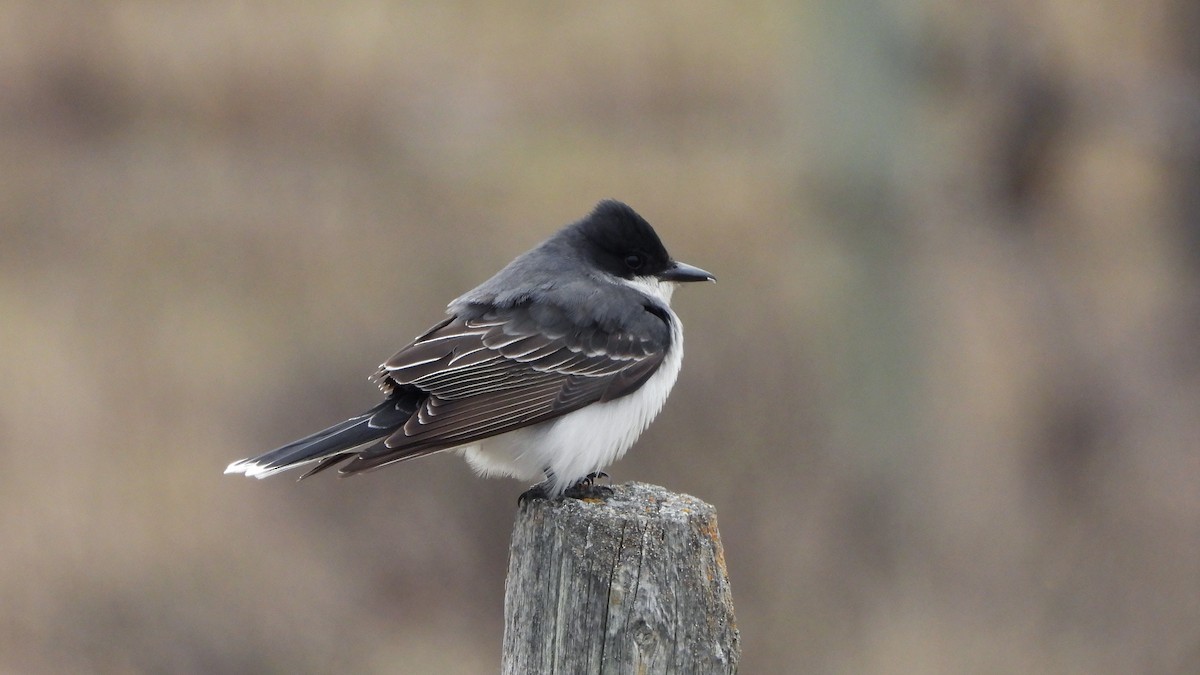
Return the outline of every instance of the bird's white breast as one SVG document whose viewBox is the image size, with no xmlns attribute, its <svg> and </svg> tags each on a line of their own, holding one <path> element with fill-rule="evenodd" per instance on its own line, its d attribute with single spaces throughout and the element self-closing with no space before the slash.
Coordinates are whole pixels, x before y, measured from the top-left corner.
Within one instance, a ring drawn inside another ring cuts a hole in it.
<svg viewBox="0 0 1200 675">
<path fill-rule="evenodd" d="M 681 366 L 683 351 L 682 326 L 677 316 L 668 308 L 672 338 L 663 362 L 651 377 L 633 393 L 611 401 L 592 404 L 556 419 L 483 440 L 477 444 L 460 448 L 473 468 L 482 475 L 506 475 L 525 480 L 540 479 L 547 467 L 554 476 L 548 491 L 556 495 L 590 473 L 603 469 L 623 456 L 661 410 L 676 381 Z M 640 281 L 628 282 L 666 303 L 674 284 Z"/>
</svg>

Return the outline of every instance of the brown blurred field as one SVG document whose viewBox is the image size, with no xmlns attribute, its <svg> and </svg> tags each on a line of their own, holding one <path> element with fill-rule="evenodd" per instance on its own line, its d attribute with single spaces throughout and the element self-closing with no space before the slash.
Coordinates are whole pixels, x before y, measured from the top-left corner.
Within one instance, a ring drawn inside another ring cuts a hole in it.
<svg viewBox="0 0 1200 675">
<path fill-rule="evenodd" d="M 478 480 L 458 457 L 435 457 L 355 479 L 251 480 L 221 475 L 224 466 L 357 412 L 377 399 L 366 375 L 397 347 L 438 319 L 443 304 L 606 196 L 624 199 L 654 223 L 675 256 L 715 272 L 721 281 L 675 294 L 688 334 L 684 373 L 662 417 L 611 474 L 693 494 L 718 506 L 748 673 L 1200 673 L 1200 46 L 1200 10 L 1184 0 L 1131 3 L 774 2 L 440 3 L 14 2 L 0 3 L 0 646 L 2 673 L 487 673 L 498 669 L 507 540 L 521 483 Z"/>
</svg>

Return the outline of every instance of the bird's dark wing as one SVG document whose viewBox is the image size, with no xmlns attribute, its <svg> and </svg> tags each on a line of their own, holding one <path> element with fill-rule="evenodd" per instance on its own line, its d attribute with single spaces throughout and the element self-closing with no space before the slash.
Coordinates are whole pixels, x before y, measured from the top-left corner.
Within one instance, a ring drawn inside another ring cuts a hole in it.
<svg viewBox="0 0 1200 675">
<path fill-rule="evenodd" d="M 376 377 L 381 387 L 390 392 L 417 389 L 428 394 L 408 421 L 381 444 L 359 453 L 341 472 L 355 473 L 437 450 L 462 445 L 568 413 L 592 403 L 615 399 L 634 391 L 659 368 L 669 344 L 670 330 L 662 313 L 637 306 L 638 315 L 624 317 L 623 321 L 580 325 L 570 320 L 572 312 L 544 303 L 529 303 L 512 307 L 460 313 L 439 324 L 382 364 Z"/>
</svg>

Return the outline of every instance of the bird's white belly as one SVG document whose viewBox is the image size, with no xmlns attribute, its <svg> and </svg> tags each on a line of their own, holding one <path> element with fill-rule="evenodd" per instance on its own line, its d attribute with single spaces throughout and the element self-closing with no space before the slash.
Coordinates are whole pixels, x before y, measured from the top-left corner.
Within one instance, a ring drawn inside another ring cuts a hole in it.
<svg viewBox="0 0 1200 675">
<path fill-rule="evenodd" d="M 672 328 L 673 338 L 671 351 L 654 375 L 633 393 L 615 400 L 592 404 L 556 419 L 486 439 L 476 444 L 459 448 L 473 468 L 482 475 L 504 475 L 529 481 L 541 479 L 547 468 L 553 475 L 553 482 L 549 487 L 550 494 L 558 494 L 590 473 L 607 467 L 626 452 L 661 410 L 678 376 L 683 352 L 682 332 L 677 318 L 673 317 Z"/>
</svg>

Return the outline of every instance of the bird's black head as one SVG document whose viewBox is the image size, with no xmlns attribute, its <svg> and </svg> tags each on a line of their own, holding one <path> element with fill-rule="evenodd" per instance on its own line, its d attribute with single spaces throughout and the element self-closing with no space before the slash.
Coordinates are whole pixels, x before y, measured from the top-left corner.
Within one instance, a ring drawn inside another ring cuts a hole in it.
<svg viewBox="0 0 1200 675">
<path fill-rule="evenodd" d="M 612 199 L 599 202 L 589 215 L 569 228 L 586 243 L 579 248 L 600 268 L 616 276 L 628 279 L 636 277 L 656 277 L 665 281 L 687 281 L 716 280 L 711 274 L 697 268 L 672 260 L 657 234 L 649 223 L 626 204 Z"/>
</svg>

